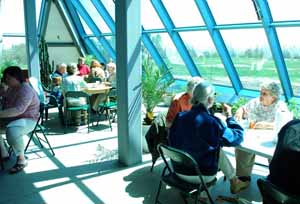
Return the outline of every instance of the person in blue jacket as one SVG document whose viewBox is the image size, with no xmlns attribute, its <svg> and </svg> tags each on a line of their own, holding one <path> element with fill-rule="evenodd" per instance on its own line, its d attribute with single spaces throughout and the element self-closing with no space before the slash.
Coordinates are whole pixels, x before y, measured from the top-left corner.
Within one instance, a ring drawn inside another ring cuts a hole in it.
<svg viewBox="0 0 300 204">
<path fill-rule="evenodd" d="M 248 184 L 238 179 L 235 175 L 235 171 L 226 155 L 222 150 L 222 146 L 237 146 L 243 141 L 244 129 L 236 122 L 231 113 L 231 107 L 225 104 L 223 106 L 224 111 L 227 119 L 226 120 L 227 125 L 223 123 L 220 119 L 211 114 L 208 110 L 214 103 L 215 91 L 214 86 L 205 81 L 196 85 L 193 92 L 193 96 L 191 100 L 192 107 L 191 111 L 181 112 L 178 113 L 170 129 L 169 136 L 169 144 L 170 146 L 184 151 L 190 154 L 197 162 L 203 175 L 205 182 L 210 182 L 215 178 L 219 168 L 230 181 L 230 187 L 231 193 L 237 193 L 244 189 Z M 200 182 L 198 176 L 193 176 L 193 172 L 188 169 L 182 169 L 174 163 L 173 165 L 179 177 L 189 182 L 196 183 Z"/>
</svg>

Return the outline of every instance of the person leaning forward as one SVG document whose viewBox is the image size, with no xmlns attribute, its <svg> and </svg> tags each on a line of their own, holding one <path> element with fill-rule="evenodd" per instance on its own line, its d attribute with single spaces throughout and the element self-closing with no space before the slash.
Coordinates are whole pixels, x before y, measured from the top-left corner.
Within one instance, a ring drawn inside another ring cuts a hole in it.
<svg viewBox="0 0 300 204">
<path fill-rule="evenodd" d="M 235 172 L 228 158 L 222 150 L 222 146 L 237 146 L 243 141 L 244 130 L 235 120 L 231 115 L 231 107 L 227 105 L 223 107 L 227 117 L 226 121 L 227 125 L 226 125 L 218 118 L 212 115 L 208 110 L 214 104 L 215 89 L 209 82 L 201 82 L 196 85 L 194 89 L 191 101 L 192 107 L 191 111 L 179 112 L 173 122 L 169 134 L 169 146 L 185 151 L 193 156 L 199 166 L 205 182 L 211 182 L 216 176 L 218 169 L 221 169 L 226 177 L 229 178 L 231 186 L 230 188 L 232 193 L 237 193 L 241 191 L 246 184 L 240 180 L 235 176 Z M 180 169 L 179 177 L 189 182 L 196 183 L 200 182 L 199 177 L 191 176 L 191 172 L 185 169 Z M 177 168 L 175 164 L 173 168 Z"/>
</svg>

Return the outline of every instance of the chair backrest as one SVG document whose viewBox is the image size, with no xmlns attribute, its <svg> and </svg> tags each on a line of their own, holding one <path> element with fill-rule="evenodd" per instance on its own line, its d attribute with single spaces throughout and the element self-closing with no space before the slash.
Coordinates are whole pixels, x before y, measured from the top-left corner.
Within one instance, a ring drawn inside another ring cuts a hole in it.
<svg viewBox="0 0 300 204">
<path fill-rule="evenodd" d="M 187 169 L 192 172 L 194 172 L 194 175 L 199 176 L 200 179 L 203 186 L 204 185 L 205 187 L 205 182 L 204 182 L 198 165 L 194 158 L 189 154 L 188 153 L 178 149 L 169 146 L 164 144 L 159 144 L 158 146 L 158 150 L 165 164 L 169 171 L 174 173 L 178 171 L 176 169 L 173 165 L 176 164 L 176 166 L 181 168 L 182 169 Z M 172 164 L 167 161 L 167 157 L 171 160 Z M 178 172 L 178 173 L 182 173 L 180 172 Z"/>
<path fill-rule="evenodd" d="M 89 94 L 86 93 L 82 91 L 68 91 L 65 93 L 65 97 L 68 98 L 68 97 L 73 98 L 78 98 L 82 97 L 86 99 L 87 104 L 90 104 Z"/>
<path fill-rule="evenodd" d="M 273 184 L 267 180 L 265 179 L 258 179 L 257 182 L 257 184 L 262 195 L 263 201 L 264 204 L 300 204 L 300 196 L 295 197 L 297 196 L 290 195 L 287 193 L 283 191 L 278 187 Z"/>
</svg>

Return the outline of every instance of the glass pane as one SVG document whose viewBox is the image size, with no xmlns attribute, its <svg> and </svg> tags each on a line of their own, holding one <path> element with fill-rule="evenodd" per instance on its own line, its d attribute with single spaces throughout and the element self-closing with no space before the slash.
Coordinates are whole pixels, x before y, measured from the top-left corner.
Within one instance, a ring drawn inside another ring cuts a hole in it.
<svg viewBox="0 0 300 204">
<path fill-rule="evenodd" d="M 190 76 L 190 75 L 176 48 L 173 43 L 168 34 L 164 33 L 162 34 L 151 34 L 150 37 L 153 43 L 161 56 L 168 67 L 169 67 L 172 74 L 175 78 L 180 78 L 185 79 Z"/>
<path fill-rule="evenodd" d="M 260 21 L 258 20 L 252 0 L 207 0 L 208 3 L 217 24 L 229 24 L 240 23 L 256 22 Z"/>
<path fill-rule="evenodd" d="M 207 31 L 199 31 L 197 32 L 186 32 L 180 33 L 180 35 L 185 43 L 185 44 L 199 71 L 203 78 L 204 78 L 212 83 L 220 85 L 227 85 L 231 86 L 230 78 L 229 79 L 223 64 L 217 52 L 209 34 Z"/>
<path fill-rule="evenodd" d="M 36 0 L 36 25 L 38 26 L 39 17 L 40 15 L 40 11 L 42 0 Z"/>
<path fill-rule="evenodd" d="M 221 33 L 229 51 L 233 61 L 244 88 L 249 89 L 259 90 L 262 83 L 266 81 L 274 81 L 280 83 L 276 67 L 274 63 L 265 33 L 263 29 L 246 29 L 244 30 L 225 30 L 221 31 Z"/>
<path fill-rule="evenodd" d="M 145 29 L 151 29 L 160 28 L 164 28 L 164 27 L 157 14 L 150 1 L 148 0 L 144 0 L 142 1 L 141 2 L 141 22 Z"/>
<path fill-rule="evenodd" d="M 169 1 L 171 0 L 163 0 L 163 4 L 164 4 L 170 16 L 176 27 L 195 26 L 204 25 L 204 23 L 197 7 L 194 1 L 189 1 L 175 0 Z"/>
<path fill-rule="evenodd" d="M 1 0 L 3 1 L 1 6 L 3 6 L 2 11 L 3 12 L 1 18 L 5 19 L 7 20 L 3 21 L 1 20 L 3 24 L 0 26 L 3 26 L 3 33 L 20 33 L 24 34 L 25 32 L 24 19 L 24 13 L 23 0 Z"/>
<path fill-rule="evenodd" d="M 300 38 L 299 40 L 300 32 L 300 28 L 298 27 L 295 27 L 291 28 L 277 28 L 277 31 L 278 35 L 281 45 L 284 57 L 288 72 L 291 82 L 294 94 L 295 95 L 300 96 Z"/>
<path fill-rule="evenodd" d="M 110 15 L 115 21 L 115 5 L 113 0 L 102 0 L 101 2 L 103 3 L 106 8 L 106 9 L 110 14 Z"/>
<path fill-rule="evenodd" d="M 91 35 L 93 35 L 93 33 L 89 27 L 83 19 L 79 14 L 78 12 L 79 18 L 86 34 Z"/>
<path fill-rule="evenodd" d="M 88 13 L 91 18 L 92 18 L 94 22 L 100 30 L 102 33 L 109 32 L 110 32 L 110 30 L 105 22 L 101 16 L 96 9 L 91 1 L 81 0 L 80 1 Z"/>
<path fill-rule="evenodd" d="M 93 43 L 94 43 L 98 50 L 101 54 L 106 60 L 107 62 L 111 61 L 111 57 L 109 53 L 104 49 L 102 45 L 96 37 L 92 37 L 90 38 Z M 115 45 L 115 37 L 111 36 L 110 37 L 106 37 L 106 38 L 111 45 L 112 46 L 114 47 Z"/>
<path fill-rule="evenodd" d="M 27 60 L 26 53 L 25 38 L 23 37 L 3 37 L 2 39 L 2 43 L 0 43 L 0 71 L 2 74 L 3 69 L 10 65 L 17 65 L 21 67 L 23 69 L 27 69 Z"/>
<path fill-rule="evenodd" d="M 299 11 L 300 5 L 300 1 L 298 0 L 286 0 L 282 1 L 274 0 L 268 0 L 270 9 L 272 13 L 273 20 L 279 21 L 288 20 L 300 20 L 300 15 Z"/>
</svg>

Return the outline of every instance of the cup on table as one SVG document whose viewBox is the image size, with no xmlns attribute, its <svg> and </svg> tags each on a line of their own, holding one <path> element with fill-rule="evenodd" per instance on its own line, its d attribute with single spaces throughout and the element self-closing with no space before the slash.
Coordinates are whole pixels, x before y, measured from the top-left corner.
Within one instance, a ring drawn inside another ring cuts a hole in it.
<svg viewBox="0 0 300 204">
<path fill-rule="evenodd" d="M 256 122 L 252 120 L 250 121 L 249 122 L 249 129 L 254 129 Z"/>
</svg>

